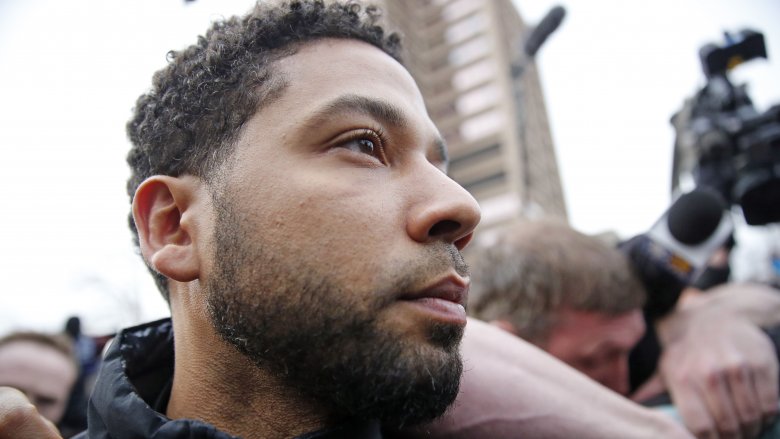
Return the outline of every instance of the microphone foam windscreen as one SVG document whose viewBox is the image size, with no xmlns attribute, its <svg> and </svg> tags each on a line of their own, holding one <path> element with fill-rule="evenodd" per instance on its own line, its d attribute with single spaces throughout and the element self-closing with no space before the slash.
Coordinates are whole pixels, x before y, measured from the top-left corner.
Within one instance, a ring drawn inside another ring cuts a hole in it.
<svg viewBox="0 0 780 439">
<path fill-rule="evenodd" d="M 671 235 L 680 242 L 687 245 L 694 246 L 706 241 L 715 231 L 720 223 L 723 213 L 727 207 L 725 200 L 716 191 L 705 188 L 698 188 L 679 197 L 668 211 L 667 222 Z"/>
</svg>

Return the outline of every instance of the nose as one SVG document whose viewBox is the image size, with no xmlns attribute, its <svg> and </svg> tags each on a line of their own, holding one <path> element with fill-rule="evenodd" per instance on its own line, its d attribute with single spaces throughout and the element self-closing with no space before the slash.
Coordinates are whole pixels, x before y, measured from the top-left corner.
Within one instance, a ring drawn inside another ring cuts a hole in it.
<svg viewBox="0 0 780 439">
<path fill-rule="evenodd" d="M 425 170 L 414 174 L 410 181 L 409 189 L 413 194 L 413 205 L 409 212 L 407 223 L 407 232 L 411 238 L 418 242 L 425 243 L 437 241 L 454 244 L 459 251 L 465 248 L 473 236 L 473 232 L 479 222 L 481 215 L 479 205 L 470 193 L 440 170 L 431 164 L 426 162 Z"/>
</svg>

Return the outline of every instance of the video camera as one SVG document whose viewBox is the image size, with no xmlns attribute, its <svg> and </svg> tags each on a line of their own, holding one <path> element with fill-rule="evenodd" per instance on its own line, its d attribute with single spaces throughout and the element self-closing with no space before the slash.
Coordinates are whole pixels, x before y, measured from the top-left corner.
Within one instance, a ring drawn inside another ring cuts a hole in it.
<svg viewBox="0 0 780 439">
<path fill-rule="evenodd" d="M 696 186 L 706 186 L 715 189 L 731 204 L 739 205 L 748 224 L 761 225 L 780 221 L 780 105 L 774 105 L 764 113 L 758 113 L 748 95 L 745 84 L 734 86 L 728 78 L 728 72 L 739 64 L 757 58 L 767 58 L 763 34 L 752 30 L 742 30 L 735 35 L 725 34 L 725 45 L 708 44 L 700 49 L 700 60 L 708 82 L 671 120 L 677 131 L 673 175 L 676 180 L 682 171 L 691 170 Z"/>
</svg>

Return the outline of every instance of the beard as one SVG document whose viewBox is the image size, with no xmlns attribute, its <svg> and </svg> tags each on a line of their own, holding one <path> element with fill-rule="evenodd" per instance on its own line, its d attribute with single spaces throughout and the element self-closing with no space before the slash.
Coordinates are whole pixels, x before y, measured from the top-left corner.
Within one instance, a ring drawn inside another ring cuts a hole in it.
<svg viewBox="0 0 780 439">
<path fill-rule="evenodd" d="M 462 371 L 459 344 L 463 334 L 462 326 L 426 321 L 425 341 L 405 336 L 388 324 L 382 325 L 381 313 L 403 293 L 409 292 L 453 267 L 463 276 L 468 270 L 459 252 L 451 244 L 430 244 L 420 259 L 382 266 L 374 288 L 360 292 L 351 285 L 338 284 L 322 259 L 303 254 L 285 254 L 284 250 L 268 251 L 273 246 L 263 241 L 261 233 L 250 233 L 230 203 L 221 200 L 217 205 L 214 272 L 206 285 L 208 312 L 214 326 L 221 337 L 250 359 L 256 366 L 273 375 L 288 387 L 311 397 L 334 414 L 362 419 L 377 419 L 387 426 L 395 428 L 418 424 L 439 417 L 456 398 Z M 360 264 L 359 256 L 352 258 Z"/>
</svg>

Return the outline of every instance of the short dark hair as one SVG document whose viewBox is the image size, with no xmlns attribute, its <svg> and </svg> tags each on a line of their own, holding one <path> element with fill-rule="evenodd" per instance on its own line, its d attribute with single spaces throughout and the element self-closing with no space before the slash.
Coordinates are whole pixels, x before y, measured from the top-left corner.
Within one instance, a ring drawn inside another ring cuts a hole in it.
<svg viewBox="0 0 780 439">
<path fill-rule="evenodd" d="M 469 313 L 483 320 L 505 319 L 514 325 L 519 335 L 535 343 L 543 342 L 556 322 L 555 315 L 562 308 L 600 313 L 613 316 L 641 308 L 645 302 L 646 292 L 626 258 L 621 252 L 596 238 L 582 234 L 564 223 L 552 220 L 521 222 L 500 231 L 494 245 L 473 248 L 469 258 L 473 279 L 469 299 Z"/>
<path fill-rule="evenodd" d="M 209 182 L 215 171 L 233 151 L 233 145 L 244 123 L 262 107 L 281 93 L 286 85 L 284 79 L 273 71 L 274 62 L 294 53 L 300 44 L 324 38 L 356 39 L 374 45 L 400 62 L 400 37 L 395 33 L 387 33 L 379 23 L 381 12 L 376 6 L 363 6 L 353 1 L 325 3 L 321 0 L 296 0 L 272 5 L 258 2 L 247 15 L 216 22 L 196 43 L 181 51 L 171 51 L 168 55 L 169 64 L 154 75 L 152 89 L 138 99 L 132 119 L 127 123 L 127 130 L 132 146 L 127 158 L 132 172 L 126 187 L 131 201 L 138 186 L 146 179 L 154 175 L 178 176 L 191 173 Z M 149 267 L 164 298 L 168 300 L 167 278 Z M 138 247 L 138 233 L 131 214 L 129 223 Z"/>
</svg>

